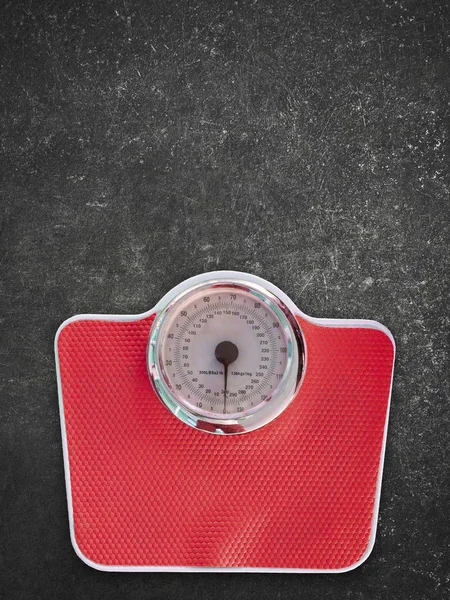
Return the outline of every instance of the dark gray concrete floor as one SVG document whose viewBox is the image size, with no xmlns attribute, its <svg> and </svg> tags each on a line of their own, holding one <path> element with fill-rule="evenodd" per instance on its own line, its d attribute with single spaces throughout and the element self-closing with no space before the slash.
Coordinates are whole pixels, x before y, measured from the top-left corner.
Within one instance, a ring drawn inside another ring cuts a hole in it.
<svg viewBox="0 0 450 600">
<path fill-rule="evenodd" d="M 449 12 L 446 0 L 425 2 L 404 0 L 284 1 L 66 1 L 1 2 L 2 89 L 1 314 L 0 477 L 0 597 L 6 599 L 168 598 L 443 599 L 450 593 L 449 510 L 449 266 Z M 374 318 L 388 326 L 397 338 L 398 350 L 377 543 L 370 559 L 358 570 L 341 576 L 209 574 L 103 574 L 87 568 L 75 555 L 69 541 L 52 340 L 59 323 L 76 312 L 137 313 L 148 309 L 175 284 L 192 275 L 217 268 L 245 270 L 267 278 L 285 290 L 308 315 L 325 317 Z"/>
</svg>

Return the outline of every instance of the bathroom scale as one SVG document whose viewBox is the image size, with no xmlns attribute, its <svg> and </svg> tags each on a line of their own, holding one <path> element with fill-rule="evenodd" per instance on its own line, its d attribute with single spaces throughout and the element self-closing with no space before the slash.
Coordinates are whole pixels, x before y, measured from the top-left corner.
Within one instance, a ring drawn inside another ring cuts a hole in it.
<svg viewBox="0 0 450 600">
<path fill-rule="evenodd" d="M 217 571 L 337 573 L 355 568 L 369 556 L 375 542 L 395 353 L 394 336 L 377 321 L 310 318 L 278 287 L 255 275 L 232 271 L 218 271 L 194 276 L 173 288 L 147 312 L 137 315 L 77 315 L 63 322 L 56 335 L 55 346 L 70 533 L 75 552 L 88 566 L 107 571 Z"/>
</svg>

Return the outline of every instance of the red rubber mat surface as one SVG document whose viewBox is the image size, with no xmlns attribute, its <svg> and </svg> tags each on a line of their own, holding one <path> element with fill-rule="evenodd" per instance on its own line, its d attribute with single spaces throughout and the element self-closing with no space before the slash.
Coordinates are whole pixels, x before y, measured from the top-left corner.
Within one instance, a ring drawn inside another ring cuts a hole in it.
<svg viewBox="0 0 450 600">
<path fill-rule="evenodd" d="M 153 316 L 137 321 L 80 320 L 71 322 L 63 328 L 57 340 L 67 438 L 75 536 L 78 547 L 89 560 L 102 565 L 240 567 L 318 569 L 339 569 L 349 567 L 361 559 L 369 545 L 394 357 L 393 343 L 382 331 L 366 328 L 333 328 L 314 325 L 299 317 L 307 348 L 306 376 L 298 395 L 282 415 L 260 430 L 237 436 L 214 436 L 194 429 L 179 421 L 164 407 L 151 388 L 146 369 L 146 344 Z"/>
</svg>

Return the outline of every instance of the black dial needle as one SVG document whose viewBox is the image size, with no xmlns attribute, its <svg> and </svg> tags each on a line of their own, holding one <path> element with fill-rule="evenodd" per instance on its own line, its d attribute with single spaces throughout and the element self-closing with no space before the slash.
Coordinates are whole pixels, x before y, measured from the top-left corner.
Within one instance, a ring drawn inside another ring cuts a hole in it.
<svg viewBox="0 0 450 600">
<path fill-rule="evenodd" d="M 224 408 L 223 412 L 226 413 L 227 391 L 228 366 L 236 360 L 238 356 L 239 352 L 237 346 L 233 343 L 229 341 L 221 341 L 216 347 L 215 352 L 215 356 L 218 361 L 223 365 L 224 369 Z"/>
</svg>

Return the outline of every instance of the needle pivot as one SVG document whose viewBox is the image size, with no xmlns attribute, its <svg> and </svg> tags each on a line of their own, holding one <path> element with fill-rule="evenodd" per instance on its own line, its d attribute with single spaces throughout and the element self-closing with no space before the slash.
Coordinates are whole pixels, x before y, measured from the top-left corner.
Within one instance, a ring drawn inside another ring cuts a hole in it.
<svg viewBox="0 0 450 600">
<path fill-rule="evenodd" d="M 227 366 L 232 363 L 236 360 L 239 354 L 238 348 L 233 342 L 227 341 L 221 341 L 216 347 L 215 352 L 215 356 L 218 361 L 225 366 Z"/>
</svg>

